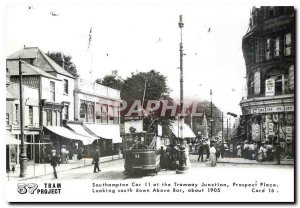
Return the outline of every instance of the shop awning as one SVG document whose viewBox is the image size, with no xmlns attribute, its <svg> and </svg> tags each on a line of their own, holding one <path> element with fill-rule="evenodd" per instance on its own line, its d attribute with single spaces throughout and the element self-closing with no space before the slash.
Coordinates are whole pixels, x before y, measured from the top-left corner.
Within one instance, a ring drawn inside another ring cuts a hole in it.
<svg viewBox="0 0 300 208">
<path fill-rule="evenodd" d="M 15 138 L 11 133 L 6 131 L 6 145 L 20 145 L 21 143 L 21 141 Z"/>
<path fill-rule="evenodd" d="M 112 142 L 115 143 L 122 143 L 122 139 L 120 136 L 120 126 L 118 125 L 106 124 L 108 125 L 94 124 L 84 124 L 84 126 L 90 130 L 92 132 L 99 137 L 106 139 L 112 139 Z"/>
<path fill-rule="evenodd" d="M 93 143 L 94 139 L 92 137 L 88 137 L 75 132 L 64 127 L 58 126 L 43 126 L 47 129 L 53 133 L 59 136 L 69 139 L 73 140 L 77 140 L 82 141 L 84 145 L 88 145 Z"/>
<path fill-rule="evenodd" d="M 183 138 L 194 138 L 197 136 L 193 133 L 192 129 L 186 124 L 184 122 L 182 128 L 183 134 Z M 172 133 L 177 137 L 180 137 L 180 133 L 179 128 L 180 130 L 179 126 L 180 124 L 177 120 L 173 122 L 171 126 Z"/>
<path fill-rule="evenodd" d="M 94 139 L 94 140 L 98 139 L 98 138 L 94 136 L 87 132 L 81 124 L 67 124 L 68 127 L 77 133 L 78 133 L 87 137 L 90 137 Z"/>
</svg>

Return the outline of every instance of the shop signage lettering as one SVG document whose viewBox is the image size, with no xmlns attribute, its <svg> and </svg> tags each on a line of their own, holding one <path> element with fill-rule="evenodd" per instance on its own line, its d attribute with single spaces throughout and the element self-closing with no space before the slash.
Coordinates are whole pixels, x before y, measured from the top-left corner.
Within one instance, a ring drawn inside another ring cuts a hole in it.
<svg viewBox="0 0 300 208">
<path fill-rule="evenodd" d="M 267 113 L 284 112 L 293 112 L 294 110 L 294 106 L 275 106 L 275 107 L 259 108 L 253 108 L 250 110 L 247 109 L 247 114 L 258 114 Z"/>
<path fill-rule="evenodd" d="M 292 127 L 291 126 L 287 126 L 286 129 L 286 140 L 292 140 Z"/>
<path fill-rule="evenodd" d="M 271 79 L 267 79 L 266 82 L 266 89 L 265 96 L 274 96 L 275 94 L 275 79 L 273 78 L 269 78 Z"/>
<path fill-rule="evenodd" d="M 255 95 L 258 95 L 260 92 L 260 86 L 261 88 L 260 83 L 260 72 L 256 72 L 254 75 L 254 91 Z"/>
</svg>

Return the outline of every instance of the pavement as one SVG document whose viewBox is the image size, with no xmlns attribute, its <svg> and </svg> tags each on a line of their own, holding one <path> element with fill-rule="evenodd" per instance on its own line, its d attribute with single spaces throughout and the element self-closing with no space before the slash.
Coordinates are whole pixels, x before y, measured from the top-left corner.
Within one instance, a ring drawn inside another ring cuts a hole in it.
<svg viewBox="0 0 300 208">
<path fill-rule="evenodd" d="M 251 160 L 243 158 L 218 158 L 217 162 L 219 163 L 223 163 L 240 164 L 248 164 L 265 165 L 277 165 L 277 161 L 276 160 L 272 161 L 259 162 L 255 160 Z M 283 159 L 280 161 L 280 165 L 294 165 L 294 160 L 292 159 Z"/>
<path fill-rule="evenodd" d="M 43 176 L 51 177 L 53 174 L 53 170 L 52 166 L 48 163 L 45 164 L 32 164 L 28 165 L 27 170 L 27 175 L 21 178 L 19 175 L 20 173 L 20 167 L 18 164 L 14 173 L 12 171 L 7 174 L 7 180 L 18 180 L 31 179 Z M 285 159 L 281 160 L 281 164 L 277 165 L 277 161 L 259 162 L 255 160 L 250 160 L 243 158 L 231 158 L 227 157 L 225 158 L 219 158 L 217 162 L 219 163 L 236 165 L 237 164 L 254 165 L 263 166 L 270 165 L 284 166 L 288 165 L 293 166 L 294 164 L 294 160 L 289 160 Z M 57 168 L 57 172 L 63 172 L 69 170 L 73 170 L 90 166 L 92 166 L 92 158 L 84 158 L 80 160 L 71 160 L 66 164 L 60 164 Z M 108 162 L 122 159 L 122 155 L 113 155 L 115 156 L 100 157 L 100 164 Z M 190 159 L 196 162 L 198 157 L 197 155 L 190 155 Z M 123 171 L 123 164 L 121 168 Z"/>
<path fill-rule="evenodd" d="M 50 163 L 37 164 L 33 163 L 34 164 L 29 164 L 27 167 L 27 173 L 24 177 L 20 177 L 20 167 L 19 163 L 15 168 L 14 172 L 11 171 L 6 173 L 6 176 L 8 180 L 21 180 L 34 178 L 45 175 L 53 175 L 53 169 Z M 90 166 L 92 166 L 92 158 L 84 158 L 80 160 L 69 160 L 68 163 L 57 166 L 57 172 L 59 172 Z M 108 162 L 109 161 L 118 160 L 123 158 L 122 155 L 114 155 L 112 156 L 101 157 L 100 159 L 100 163 Z"/>
</svg>

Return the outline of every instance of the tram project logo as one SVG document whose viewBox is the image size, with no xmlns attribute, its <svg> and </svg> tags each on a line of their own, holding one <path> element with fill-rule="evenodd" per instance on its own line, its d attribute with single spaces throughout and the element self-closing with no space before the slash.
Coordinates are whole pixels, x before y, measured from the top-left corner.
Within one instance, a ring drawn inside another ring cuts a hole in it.
<svg viewBox="0 0 300 208">
<path fill-rule="evenodd" d="M 24 194 L 28 193 L 33 194 L 60 194 L 61 190 L 61 183 L 44 183 L 44 187 L 42 188 L 38 188 L 38 184 L 34 183 L 18 183 L 17 186 L 17 190 L 19 194 Z"/>
</svg>

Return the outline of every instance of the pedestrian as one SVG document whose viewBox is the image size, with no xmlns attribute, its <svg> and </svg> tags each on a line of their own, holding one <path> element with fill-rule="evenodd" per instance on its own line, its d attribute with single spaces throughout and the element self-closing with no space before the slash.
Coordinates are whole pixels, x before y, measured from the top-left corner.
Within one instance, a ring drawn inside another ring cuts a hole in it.
<svg viewBox="0 0 300 208">
<path fill-rule="evenodd" d="M 53 172 L 54 176 L 57 180 L 58 177 L 57 175 L 57 171 L 56 169 L 57 165 L 60 165 L 60 158 L 58 154 L 57 156 L 56 150 L 52 150 L 51 153 L 52 153 L 51 157 L 50 161 L 51 159 L 51 165 L 53 168 Z"/>
<path fill-rule="evenodd" d="M 100 152 L 99 147 L 96 147 L 95 151 L 93 155 L 94 167 L 94 172 L 95 174 L 97 169 L 99 173 L 101 171 L 99 167 L 99 162 Z"/>
<path fill-rule="evenodd" d="M 266 145 L 263 143 L 258 152 L 258 161 L 262 162 L 266 161 L 266 154 L 267 150 L 266 149 Z"/>
<path fill-rule="evenodd" d="M 166 156 L 166 152 L 163 147 L 164 146 L 161 146 L 160 153 L 160 165 L 161 169 L 167 169 Z"/>
<path fill-rule="evenodd" d="M 280 162 L 282 149 L 279 143 L 276 143 L 275 150 L 275 156 L 277 161 L 277 165 L 280 165 Z"/>
<path fill-rule="evenodd" d="M 198 163 L 201 157 L 201 162 L 203 162 L 203 154 L 204 148 L 203 150 L 203 145 L 202 141 L 201 141 L 198 147 Z"/>
<path fill-rule="evenodd" d="M 215 167 L 216 165 L 216 148 L 214 144 L 211 144 L 210 151 L 209 149 L 210 155 L 210 161 L 211 167 Z"/>
<path fill-rule="evenodd" d="M 240 159 L 241 157 L 241 147 L 240 143 L 237 147 L 237 155 Z"/>
<path fill-rule="evenodd" d="M 224 158 L 225 154 L 225 147 L 223 142 L 220 147 L 221 158 Z"/>
</svg>

